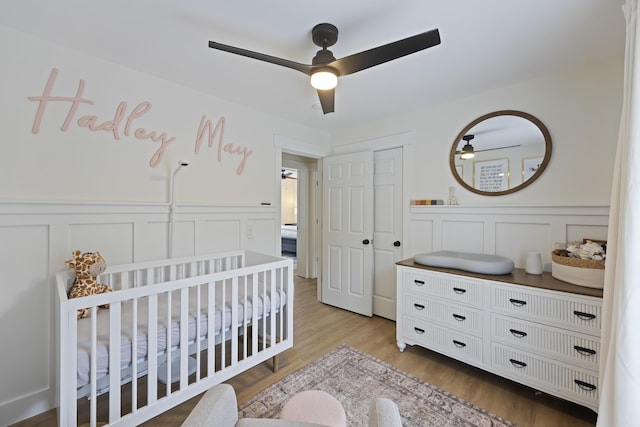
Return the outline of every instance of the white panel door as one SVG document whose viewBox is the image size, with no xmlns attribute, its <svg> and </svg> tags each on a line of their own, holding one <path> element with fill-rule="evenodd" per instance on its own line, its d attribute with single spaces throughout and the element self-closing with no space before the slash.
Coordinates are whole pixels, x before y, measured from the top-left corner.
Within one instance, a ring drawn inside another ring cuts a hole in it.
<svg viewBox="0 0 640 427">
<path fill-rule="evenodd" d="M 373 246 L 371 242 L 373 238 L 373 153 L 369 151 L 323 158 L 323 251 L 322 302 L 372 317 L 373 295 L 372 273 L 373 269 Z"/>
<path fill-rule="evenodd" d="M 402 178 L 402 168 L 403 148 L 394 148 L 385 150 L 375 151 L 374 158 L 374 227 L 373 239 L 374 263 L 373 314 L 393 320 L 396 320 L 396 268 L 395 263 L 402 258 L 402 200 L 403 195 Z"/>
</svg>

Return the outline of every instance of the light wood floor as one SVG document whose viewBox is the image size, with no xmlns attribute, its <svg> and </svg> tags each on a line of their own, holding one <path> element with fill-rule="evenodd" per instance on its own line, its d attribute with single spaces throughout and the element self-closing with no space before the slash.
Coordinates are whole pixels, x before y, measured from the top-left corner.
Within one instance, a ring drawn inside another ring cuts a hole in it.
<svg viewBox="0 0 640 427">
<path fill-rule="evenodd" d="M 316 281 L 296 278 L 294 333 L 294 347 L 281 355 L 279 372 L 272 373 L 270 362 L 259 365 L 229 381 L 235 388 L 240 404 L 270 385 L 344 343 L 373 356 L 462 398 L 471 403 L 523 427 L 539 426 L 544 427 L 581 427 L 594 426 L 596 417 L 594 412 L 586 408 L 557 399 L 430 351 L 416 347 L 408 346 L 404 353 L 400 353 L 395 344 L 395 322 L 378 317 L 369 318 L 322 304 L 316 300 Z M 179 426 L 199 399 L 200 395 L 144 424 L 146 426 Z M 14 425 L 14 427 L 56 426 L 56 412 L 53 410 Z"/>
</svg>

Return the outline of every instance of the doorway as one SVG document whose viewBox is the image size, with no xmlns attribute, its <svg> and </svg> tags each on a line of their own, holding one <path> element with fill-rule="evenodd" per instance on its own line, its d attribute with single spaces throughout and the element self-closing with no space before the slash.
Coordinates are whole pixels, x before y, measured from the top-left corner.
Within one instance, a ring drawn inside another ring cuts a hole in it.
<svg viewBox="0 0 640 427">
<path fill-rule="evenodd" d="M 317 248 L 319 231 L 317 229 L 319 222 L 317 210 L 317 197 L 318 165 L 317 159 L 283 152 L 280 172 L 281 180 L 281 195 L 280 199 L 281 211 L 281 248 L 282 256 L 295 258 L 295 275 L 307 278 L 316 278 L 318 274 L 318 252 Z"/>
<path fill-rule="evenodd" d="M 294 269 L 297 269 L 297 247 L 298 225 L 298 187 L 297 183 L 298 179 L 298 170 L 296 169 L 283 167 L 281 171 L 281 255 L 286 258 L 292 259 L 294 263 Z"/>
</svg>

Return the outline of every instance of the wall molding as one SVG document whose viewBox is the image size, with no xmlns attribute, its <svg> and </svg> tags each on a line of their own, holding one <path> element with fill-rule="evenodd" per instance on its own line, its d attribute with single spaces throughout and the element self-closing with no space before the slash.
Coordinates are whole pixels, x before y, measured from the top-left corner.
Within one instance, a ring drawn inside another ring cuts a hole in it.
<svg viewBox="0 0 640 427">
<path fill-rule="evenodd" d="M 555 242 L 566 242 L 585 238 L 606 239 L 609 216 L 609 206 L 500 206 L 496 205 L 464 206 L 435 205 L 437 206 L 410 206 L 410 215 L 411 255 L 442 250 L 449 250 L 507 256 L 514 260 L 516 267 L 524 267 L 527 251 L 541 252 L 545 271 L 551 271 L 551 251 Z"/>
<path fill-rule="evenodd" d="M 0 201 L 0 240 L 7 244 L 0 246 L 0 270 L 4 275 L 0 284 L 3 297 L 0 301 L 0 320 L 11 327 L 0 328 L 1 339 L 20 351 L 5 352 L 0 370 L 0 377 L 14 386 L 0 390 L 0 411 L 3 423 L 12 424 L 57 406 L 56 380 L 57 362 L 55 273 L 65 269 L 64 261 L 70 258 L 72 250 L 92 251 L 99 250 L 109 264 L 119 264 L 164 258 L 168 257 L 169 203 L 143 203 L 48 201 Z M 242 248 L 275 254 L 280 248 L 279 206 L 269 205 L 212 205 L 188 203 L 176 205 L 174 251 L 175 256 L 187 256 Z"/>
</svg>

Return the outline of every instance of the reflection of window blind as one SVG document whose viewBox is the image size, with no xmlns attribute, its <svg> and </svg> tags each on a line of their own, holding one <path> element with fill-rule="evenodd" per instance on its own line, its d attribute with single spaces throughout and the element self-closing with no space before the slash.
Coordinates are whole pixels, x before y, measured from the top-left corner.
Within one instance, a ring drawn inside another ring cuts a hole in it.
<svg viewBox="0 0 640 427">
<path fill-rule="evenodd" d="M 283 224 L 288 223 L 296 223 L 297 215 L 296 216 L 297 198 L 297 181 L 292 179 L 283 179 L 281 182 L 281 220 Z"/>
</svg>

